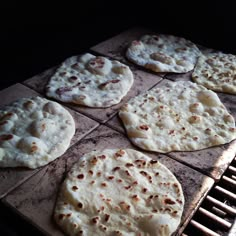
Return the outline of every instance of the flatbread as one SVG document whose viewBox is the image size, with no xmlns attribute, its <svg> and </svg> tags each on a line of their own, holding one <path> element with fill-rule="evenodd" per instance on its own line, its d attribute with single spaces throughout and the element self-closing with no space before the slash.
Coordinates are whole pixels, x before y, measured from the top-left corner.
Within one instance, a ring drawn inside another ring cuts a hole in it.
<svg viewBox="0 0 236 236">
<path fill-rule="evenodd" d="M 128 137 L 134 144 L 143 149 L 165 153 L 173 151 L 192 151 L 227 143 L 236 138 L 235 122 L 233 116 L 229 114 L 225 107 L 221 102 L 216 93 L 204 87 L 188 81 L 181 81 L 177 82 L 168 82 L 159 88 L 154 89 L 132 99 L 120 109 L 119 115 L 126 129 Z"/>
<path fill-rule="evenodd" d="M 236 56 L 231 54 L 225 54 L 221 52 L 215 53 L 210 53 L 200 56 L 197 63 L 192 75 L 192 79 L 197 83 L 215 91 L 223 92 L 227 93 L 236 94 Z"/>
<path fill-rule="evenodd" d="M 46 92 L 47 96 L 63 102 L 68 102 L 93 107 L 108 107 L 119 103 L 121 100 L 127 93 L 130 89 L 133 83 L 133 75 L 129 67 L 117 61 L 112 61 L 107 58 L 87 53 L 81 56 L 74 56 L 64 61 L 51 78 L 46 88 Z"/>
<path fill-rule="evenodd" d="M 2 108 L 0 111 L 0 167 L 15 167 L 19 166 L 23 167 L 36 168 L 44 165 L 52 161 L 61 155 L 66 151 L 75 132 L 75 123 L 70 113 L 59 104 L 40 97 L 33 97 L 31 98 L 22 98 L 11 104 Z"/>
<path fill-rule="evenodd" d="M 92 152 L 84 155 L 73 167 L 61 187 L 60 192 L 55 208 L 54 217 L 58 225 L 69 235 L 84 235 L 88 236 L 121 235 L 171 235 L 177 228 L 180 222 L 184 204 L 184 198 L 181 186 L 173 174 L 164 165 L 140 152 L 129 149 L 107 149 L 107 150 Z"/>
<path fill-rule="evenodd" d="M 191 42 L 183 38 L 177 37 L 176 36 L 159 34 L 160 35 L 145 35 L 138 40 L 133 41 L 128 48 L 126 52 L 126 56 L 129 60 L 138 65 L 142 66 L 155 72 L 171 72 L 182 73 L 187 72 L 193 69 L 196 63 L 198 57 L 201 53 L 197 46 Z"/>
</svg>

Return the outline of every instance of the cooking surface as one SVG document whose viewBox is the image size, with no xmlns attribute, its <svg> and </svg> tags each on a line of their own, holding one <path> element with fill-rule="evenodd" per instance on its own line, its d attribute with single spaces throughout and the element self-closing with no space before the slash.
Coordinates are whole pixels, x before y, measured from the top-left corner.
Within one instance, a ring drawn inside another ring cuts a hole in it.
<svg viewBox="0 0 236 236">
<path fill-rule="evenodd" d="M 7 194 L 7 193 L 20 184 L 37 172 L 41 168 L 32 170 L 25 168 L 0 168 L 0 198 Z M 70 147 L 98 126 L 97 122 L 68 108 L 66 109 L 70 112 L 74 119 L 76 127 L 76 131 L 70 145 Z M 41 96 L 38 93 L 20 84 L 16 84 L 0 92 L 0 110 L 3 105 L 8 104 L 19 98 L 26 97 Z"/>
<path fill-rule="evenodd" d="M 131 69 L 132 70 L 134 77 L 134 82 L 131 89 L 119 104 L 113 106 L 108 108 L 94 108 L 84 107 L 70 104 L 66 104 L 73 109 L 86 115 L 96 120 L 101 123 L 105 122 L 113 116 L 114 116 L 122 104 L 123 104 L 131 98 L 149 89 L 158 83 L 162 78 L 161 76 L 157 75 L 153 75 L 149 73 L 144 72 L 135 68 Z M 33 89 L 39 92 L 40 93 L 44 94 L 44 88 L 47 83 L 48 80 L 55 69 L 50 69 L 45 72 L 39 75 L 25 81 L 23 83 Z"/>
<path fill-rule="evenodd" d="M 132 65 L 131 68 L 135 76 L 135 82 L 130 91 L 120 104 L 110 108 L 100 109 L 95 109 L 77 106 L 69 104 L 64 104 L 72 114 L 76 122 L 76 134 L 71 144 L 71 148 L 61 157 L 44 167 L 34 170 L 29 170 L 21 168 L 11 168 L 4 169 L 0 168 L 0 196 L 4 197 L 1 201 L 9 207 L 24 216 L 26 220 L 45 233 L 52 235 L 63 235 L 52 219 L 52 215 L 58 189 L 67 172 L 75 161 L 85 153 L 93 150 L 107 148 L 123 148 L 130 147 L 135 148 L 126 137 L 124 129 L 117 115 L 120 106 L 133 97 L 154 87 L 158 87 L 170 80 L 190 80 L 191 73 L 177 75 L 169 74 L 155 74 L 146 70 L 142 71 L 139 67 Z M 193 152 L 173 152 L 163 155 L 145 152 L 147 155 L 151 156 L 167 166 L 176 176 L 183 186 L 184 194 L 186 201 L 182 221 L 177 234 L 180 235 L 184 228 L 195 212 L 203 199 L 214 183 L 214 180 L 218 180 L 234 157 L 236 150 L 236 141 L 230 144 Z M 0 92 L 1 99 L 0 106 L 4 105 L 20 97 L 36 96 L 39 94 L 44 97 L 44 87 L 55 68 L 52 68 L 23 82 L 23 84 L 17 84 Z M 150 31 L 136 28 L 114 37 L 91 48 L 95 53 L 109 56 L 113 59 L 118 59 L 126 63 L 127 62 L 124 56 L 124 50 L 130 41 Z M 222 101 L 236 119 L 236 96 L 231 95 L 219 94 Z"/>
<path fill-rule="evenodd" d="M 69 170 L 74 162 L 85 153 L 94 150 L 108 148 L 125 148 L 129 147 L 134 148 L 130 143 L 125 136 L 109 128 L 102 125 L 86 137 L 80 142 L 72 147 L 67 153 L 40 171 L 28 181 L 16 189 L 3 199 L 5 202 L 18 210 L 22 214 L 27 217 L 36 225 L 51 235 L 62 235 L 57 226 L 53 223 L 52 218 L 53 209 L 60 184 L 68 170 Z M 211 187 L 214 182 L 212 179 L 198 172 L 179 163 L 164 155 L 151 154 L 145 153 L 158 160 L 169 168 L 174 174 L 180 182 L 183 188 L 185 199 L 185 206 L 181 225 L 180 227 L 186 224 L 193 214 L 195 210 Z"/>
</svg>

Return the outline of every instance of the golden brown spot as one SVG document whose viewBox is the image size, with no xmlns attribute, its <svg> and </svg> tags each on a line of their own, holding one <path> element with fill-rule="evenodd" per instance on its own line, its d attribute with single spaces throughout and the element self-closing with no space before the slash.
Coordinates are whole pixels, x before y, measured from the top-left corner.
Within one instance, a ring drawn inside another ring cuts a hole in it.
<svg viewBox="0 0 236 236">
<path fill-rule="evenodd" d="M 131 167 L 135 166 L 131 163 L 126 163 L 125 167 L 126 166 L 127 167 Z"/>
<path fill-rule="evenodd" d="M 12 134 L 4 134 L 0 136 L 0 141 L 5 141 L 10 140 L 14 137 L 13 136 Z"/>
<path fill-rule="evenodd" d="M 37 151 L 38 147 L 34 145 L 31 147 L 31 151 L 29 152 L 33 153 Z"/>
<path fill-rule="evenodd" d="M 84 177 L 84 175 L 82 174 L 80 174 L 78 175 L 77 176 L 78 179 L 83 179 Z"/>
<path fill-rule="evenodd" d="M 115 156 L 118 157 L 122 157 L 125 153 L 125 151 L 120 149 L 120 150 L 115 153 Z"/>
<path fill-rule="evenodd" d="M 104 218 L 105 222 L 109 222 L 108 221 L 110 217 L 110 215 L 106 214 L 105 214 Z"/>
<path fill-rule="evenodd" d="M 147 176 L 148 175 L 147 172 L 143 171 L 140 171 L 140 174 L 144 176 Z"/>
<path fill-rule="evenodd" d="M 181 204 L 183 203 L 181 200 L 177 199 L 177 202 Z"/>
<path fill-rule="evenodd" d="M 147 131 L 149 128 L 147 125 L 141 125 L 138 127 L 142 130 L 143 130 Z"/>
<path fill-rule="evenodd" d="M 139 195 L 133 195 L 132 198 L 134 201 L 139 201 L 140 200 L 138 196 Z"/>
<path fill-rule="evenodd" d="M 62 220 L 65 216 L 65 214 L 59 214 L 58 217 L 59 220 Z"/>
<path fill-rule="evenodd" d="M 97 224 L 99 219 L 99 217 L 95 217 L 91 219 L 91 222 L 95 224 Z"/>
<path fill-rule="evenodd" d="M 172 205 L 176 203 L 176 202 L 168 198 L 167 197 L 164 201 L 165 205 L 166 204 Z"/>
<path fill-rule="evenodd" d="M 131 186 L 125 186 L 124 188 L 128 190 L 129 188 L 130 190 Z"/>
<path fill-rule="evenodd" d="M 169 208 L 165 208 L 164 211 L 168 211 L 171 212 L 171 209 Z"/>
<path fill-rule="evenodd" d="M 156 160 L 152 160 L 151 159 L 150 164 L 155 164 L 159 162 Z"/>
<path fill-rule="evenodd" d="M 104 155 L 102 155 L 97 157 L 100 159 L 105 159 L 107 157 Z"/>
<path fill-rule="evenodd" d="M 97 161 L 98 161 L 96 157 L 93 157 L 91 161 L 90 162 L 91 164 L 96 165 Z"/>
<path fill-rule="evenodd" d="M 72 189 L 74 191 L 78 190 L 78 187 L 77 186 L 73 186 Z"/>
<path fill-rule="evenodd" d="M 7 121 L 7 119 L 6 121 L 0 122 L 0 126 L 4 125 L 9 122 Z"/>
<path fill-rule="evenodd" d="M 41 127 L 43 132 L 44 131 L 45 131 L 46 128 L 46 124 L 44 122 Z"/>
<path fill-rule="evenodd" d="M 24 108 L 28 109 L 32 107 L 33 103 L 32 101 L 28 101 L 23 104 Z"/>
<path fill-rule="evenodd" d="M 114 171 L 120 170 L 120 167 L 117 167 L 113 168 L 113 172 Z"/>
</svg>

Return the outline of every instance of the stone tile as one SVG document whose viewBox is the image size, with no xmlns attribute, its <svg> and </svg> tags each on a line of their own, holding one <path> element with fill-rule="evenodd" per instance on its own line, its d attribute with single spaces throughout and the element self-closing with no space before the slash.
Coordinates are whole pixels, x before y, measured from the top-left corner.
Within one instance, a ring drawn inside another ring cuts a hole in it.
<svg viewBox="0 0 236 236">
<path fill-rule="evenodd" d="M 61 103 L 65 106 L 68 106 L 74 110 L 75 110 L 82 113 L 87 116 L 88 116 L 97 121 L 103 123 L 105 122 L 113 116 L 114 116 L 117 111 L 121 105 L 128 101 L 130 98 L 136 96 L 136 95 L 149 89 L 159 82 L 162 78 L 160 76 L 144 72 L 135 68 L 132 71 L 134 75 L 134 83 L 132 87 L 125 97 L 124 97 L 120 103 L 111 107 L 107 108 L 91 108 L 70 103 L 65 103 L 59 102 Z M 44 93 L 44 88 L 49 78 L 52 74 L 55 69 L 51 69 L 44 72 L 34 77 L 23 82 L 23 84 L 40 93 L 46 96 Z"/>
<path fill-rule="evenodd" d="M 12 207 L 29 221 L 46 233 L 48 235 L 58 236 L 63 234 L 55 224 L 52 218 L 54 206 L 56 201 L 58 191 L 61 184 L 71 166 L 85 153 L 94 150 L 109 148 L 133 148 L 129 141 L 121 134 L 105 126 L 101 126 L 95 130 L 74 146 L 65 154 L 61 158 L 56 160 L 41 170 L 28 181 L 13 191 L 4 198 L 4 203 Z M 185 199 L 185 204 L 184 211 L 180 227 L 178 232 L 181 232 L 194 213 L 206 194 L 212 186 L 214 182 L 212 179 L 164 155 L 160 155 L 153 153 L 144 152 L 154 159 L 158 160 L 170 169 L 181 183 L 183 188 Z"/>
<path fill-rule="evenodd" d="M 160 73 L 154 72 L 141 66 L 135 64 L 135 63 L 131 62 L 126 58 L 125 53 L 127 48 L 132 41 L 138 39 L 142 36 L 146 34 L 155 34 L 155 32 L 154 31 L 142 28 L 132 28 L 119 34 L 90 48 L 91 51 L 97 54 L 101 54 L 108 57 L 118 60 L 130 66 L 131 70 L 136 68 L 146 72 L 149 73 L 162 77 L 167 73 Z"/>
<path fill-rule="evenodd" d="M 167 154 L 169 156 L 179 161 L 184 164 L 189 166 L 217 180 L 219 179 L 232 161 L 236 154 L 236 141 L 234 141 L 230 144 L 228 144 L 210 148 L 205 149 L 191 152 L 171 152 Z"/>
<path fill-rule="evenodd" d="M 109 127 L 123 134 L 126 134 L 125 128 L 123 124 L 123 123 L 119 117 L 119 115 L 117 114 L 106 123 L 105 124 Z"/>
<path fill-rule="evenodd" d="M 108 56 L 120 61 L 127 63 L 127 61 L 125 58 L 125 51 L 129 44 L 134 40 L 138 39 L 142 36 L 146 34 L 150 34 L 154 32 L 152 31 L 147 29 L 141 28 L 133 28 L 119 34 L 90 48 L 93 51 L 97 53 L 104 54 L 102 55 Z"/>
<path fill-rule="evenodd" d="M 57 66 L 54 67 L 49 69 L 43 72 L 28 79 L 24 81 L 23 82 L 24 85 L 29 87 L 34 90 L 42 94 L 45 94 L 45 86 L 47 85 L 48 81 L 50 78 L 55 72 L 57 68 Z"/>
<path fill-rule="evenodd" d="M 0 198 L 7 194 L 7 193 L 20 184 L 37 172 L 40 168 L 35 170 L 31 170 L 26 168 L 0 168 Z M 38 93 L 21 84 L 16 84 L 4 90 L 0 91 L 0 108 L 3 106 L 23 97 L 28 97 L 41 96 Z M 95 121 L 81 114 L 70 109 L 65 107 L 69 111 L 73 117 L 75 122 L 76 127 L 76 131 L 70 145 L 71 146 L 81 139 L 87 134 L 97 127 L 99 124 Z"/>
<path fill-rule="evenodd" d="M 222 102 L 230 113 L 232 116 L 233 114 L 233 116 L 236 121 L 236 95 L 234 95 L 223 93 L 217 93 L 217 94 Z"/>
</svg>

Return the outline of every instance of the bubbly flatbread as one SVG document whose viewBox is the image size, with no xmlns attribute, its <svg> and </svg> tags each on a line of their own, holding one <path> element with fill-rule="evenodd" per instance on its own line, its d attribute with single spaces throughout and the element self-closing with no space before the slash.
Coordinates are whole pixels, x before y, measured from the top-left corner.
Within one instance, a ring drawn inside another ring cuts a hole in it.
<svg viewBox="0 0 236 236">
<path fill-rule="evenodd" d="M 181 81 L 177 82 L 168 82 L 159 88 L 154 89 L 147 92 L 132 99 L 120 109 L 119 115 L 126 129 L 128 137 L 134 144 L 143 149 L 165 153 L 173 151 L 192 151 L 227 143 L 236 138 L 235 122 L 233 117 L 227 110 L 220 100 L 216 93 L 204 87 L 188 81 Z"/>
<path fill-rule="evenodd" d="M 68 102 L 93 107 L 108 107 L 119 103 L 124 96 L 125 96 L 132 86 L 133 82 L 133 75 L 129 67 L 117 61 L 112 61 L 109 59 L 101 56 L 97 56 L 87 53 L 80 56 L 74 56 L 65 60 L 52 77 L 47 85 L 46 90 L 47 96 L 63 102 Z"/>
<path fill-rule="evenodd" d="M 0 167 L 16 167 L 20 166 L 23 167 L 36 168 L 44 165 L 52 161 L 61 155 L 66 151 L 75 132 L 75 124 L 73 118 L 68 111 L 59 104 L 40 97 L 34 97 L 30 98 L 22 98 L 11 104 L 2 108 L 0 111 Z"/>
<path fill-rule="evenodd" d="M 155 72 L 171 72 L 182 73 L 187 72 L 193 69 L 196 63 L 197 59 L 201 53 L 195 44 L 188 40 L 176 36 L 159 34 L 160 35 L 145 35 L 138 40 L 133 41 L 128 48 L 126 52 L 126 56 L 129 60 L 138 65 L 142 66 Z"/>
<path fill-rule="evenodd" d="M 180 222 L 184 205 L 184 198 L 181 186 L 174 175 L 164 165 L 140 152 L 130 149 L 105 149 L 107 150 L 93 152 L 86 154 L 74 165 L 61 187 L 58 199 L 55 208 L 54 217 L 58 225 L 69 235 L 85 235 L 89 236 L 120 235 L 162 235 L 169 236 L 176 230 Z"/>
<path fill-rule="evenodd" d="M 236 94 L 236 56 L 231 54 L 225 54 L 221 52 L 216 52 L 214 53 L 210 53 L 200 56 L 197 63 L 192 75 L 192 79 L 197 83 L 215 91 L 223 92 L 227 93 Z"/>
</svg>

